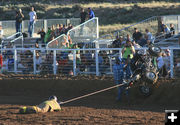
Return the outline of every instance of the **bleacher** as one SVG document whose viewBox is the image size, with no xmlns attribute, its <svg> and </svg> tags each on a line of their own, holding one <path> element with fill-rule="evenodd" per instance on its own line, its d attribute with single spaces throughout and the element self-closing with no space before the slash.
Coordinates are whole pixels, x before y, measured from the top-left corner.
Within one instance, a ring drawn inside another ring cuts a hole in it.
<svg viewBox="0 0 180 125">
<path fill-rule="evenodd" d="M 77 26 L 70 30 L 65 34 L 59 36 L 53 40 L 48 43 L 46 47 L 41 47 L 41 42 L 39 42 L 40 46 L 39 48 L 35 48 L 34 45 L 38 38 L 31 38 L 27 37 L 22 39 L 12 38 L 4 39 L 4 43 L 9 41 L 13 41 L 13 47 L 9 48 L 10 47 L 3 47 L 2 45 L 1 52 L 4 56 L 4 60 L 12 59 L 12 65 L 8 65 L 12 68 L 10 70 L 7 68 L 8 62 L 4 62 L 5 71 L 18 73 L 29 74 L 42 74 L 46 73 L 51 74 L 69 74 L 73 75 L 84 74 L 94 74 L 98 75 L 103 74 L 112 74 L 112 68 L 113 64 L 114 56 L 113 54 L 121 56 L 121 48 L 108 48 L 111 44 L 118 32 L 119 35 L 125 35 L 131 33 L 134 27 L 139 27 L 143 32 L 145 27 L 146 26 L 151 27 L 150 31 L 154 31 L 153 34 L 155 34 L 158 26 L 158 18 L 153 17 L 144 21 L 142 21 L 134 25 L 127 27 L 115 32 L 113 36 L 109 35 L 99 37 L 98 19 L 96 18 L 89 20 L 83 24 Z M 68 39 L 68 36 L 70 36 L 74 44 L 75 42 L 81 48 L 71 49 L 67 49 L 61 48 L 61 43 L 64 43 L 64 38 Z M 176 37 L 172 37 L 167 39 L 163 39 L 157 42 L 157 45 L 166 42 L 168 46 L 173 44 L 169 44 L 168 41 L 173 40 L 177 41 L 178 36 L 178 32 L 176 32 Z M 170 49 L 172 50 L 180 48 L 172 48 L 166 47 L 165 49 Z M 178 27 L 177 26 L 175 31 L 178 31 Z M 171 66 L 175 65 L 173 65 L 171 60 Z M 161 45 L 165 47 L 165 45 L 161 44 Z M 9 53 L 7 57 L 7 52 Z M 4 72 L 4 70 L 1 71 Z"/>
</svg>

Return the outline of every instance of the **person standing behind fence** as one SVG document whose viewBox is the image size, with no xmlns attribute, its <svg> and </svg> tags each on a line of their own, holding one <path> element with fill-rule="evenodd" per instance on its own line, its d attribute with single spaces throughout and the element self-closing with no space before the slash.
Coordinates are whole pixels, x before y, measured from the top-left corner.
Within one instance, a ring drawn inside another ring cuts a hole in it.
<svg viewBox="0 0 180 125">
<path fill-rule="evenodd" d="M 91 19 L 95 17 L 95 15 L 92 9 L 90 8 L 88 8 L 89 15 L 89 19 Z"/>
<path fill-rule="evenodd" d="M 37 16 L 35 10 L 34 12 L 34 7 L 32 7 L 31 10 L 30 14 L 29 12 L 30 20 L 28 30 L 30 38 L 31 37 L 33 37 L 34 30 L 34 26 L 36 19 L 37 21 Z"/>
<path fill-rule="evenodd" d="M 122 51 L 123 61 L 127 62 L 126 63 L 126 78 L 129 79 L 132 74 L 130 64 L 131 58 L 132 60 L 134 53 L 135 55 L 135 49 L 131 42 L 132 41 L 126 41 L 126 45 L 123 47 Z"/>
<path fill-rule="evenodd" d="M 84 8 L 81 8 L 80 19 L 81 19 L 80 24 L 84 23 L 86 19 L 87 15 L 87 14 L 84 10 Z"/>
<path fill-rule="evenodd" d="M 22 32 L 22 23 L 24 16 L 21 9 L 19 9 L 16 13 L 16 18 L 15 16 L 16 22 L 16 33 L 21 32 Z M 18 36 L 19 36 L 19 35 L 18 34 Z"/>
</svg>

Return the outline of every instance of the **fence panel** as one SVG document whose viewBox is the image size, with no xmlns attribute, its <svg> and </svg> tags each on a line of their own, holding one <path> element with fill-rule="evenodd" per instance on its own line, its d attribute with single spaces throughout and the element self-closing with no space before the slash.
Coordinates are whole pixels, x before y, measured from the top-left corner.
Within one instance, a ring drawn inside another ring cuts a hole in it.
<svg viewBox="0 0 180 125">
<path fill-rule="evenodd" d="M 35 32 L 34 36 L 36 36 L 36 34 L 39 30 L 40 29 L 44 28 L 45 29 L 47 30 L 49 26 L 50 28 L 52 25 L 61 24 L 68 25 L 66 24 L 70 23 L 74 26 L 75 26 L 79 25 L 80 21 L 80 19 L 78 18 L 72 18 L 70 19 L 39 19 L 35 22 L 34 29 L 34 34 Z M 16 33 L 16 31 L 15 20 L 10 20 L 12 21 L 0 21 L 1 26 L 2 24 L 3 33 L 5 37 L 12 35 L 12 34 Z M 23 20 L 22 25 L 22 32 L 28 32 L 29 20 Z"/>
<path fill-rule="evenodd" d="M 168 16 L 163 16 L 162 19 L 163 17 L 164 24 L 166 24 L 170 29 L 170 24 L 173 24 L 174 26 L 175 32 L 177 35 L 178 31 L 178 15 L 172 15 Z"/>
<path fill-rule="evenodd" d="M 11 35 L 15 33 L 16 33 L 15 21 L 2 21 L 2 23 L 3 35 L 6 37 Z"/>
<path fill-rule="evenodd" d="M 66 39 L 66 35 L 63 34 L 58 37 L 52 40 L 47 44 L 47 48 L 57 48 L 55 49 L 62 48 L 63 47 L 63 43 L 65 43 Z"/>
<path fill-rule="evenodd" d="M 93 41 L 99 37 L 98 34 L 99 36 L 98 23 L 98 18 L 93 18 L 91 19 L 80 25 L 79 25 L 68 31 L 67 35 L 70 35 L 71 39 L 72 39 L 73 43 L 86 42 L 88 42 Z"/>
<path fill-rule="evenodd" d="M 34 33 L 35 37 L 37 35 L 36 32 L 37 34 L 39 30 L 43 28 L 44 28 L 44 20 L 39 19 L 39 20 L 36 21 L 34 25 L 34 31 L 35 35 Z M 29 20 L 24 20 L 23 23 L 23 28 L 24 32 L 28 32 L 29 22 Z"/>
<path fill-rule="evenodd" d="M 47 51 L 44 49 L 38 49 L 30 48 L 22 49 L 8 48 L 6 49 L 2 49 L 1 51 L 3 59 L 3 66 L 1 69 L 2 73 L 7 73 L 11 72 L 25 74 L 63 74 L 70 75 L 89 74 L 100 75 L 104 74 L 108 75 L 109 74 L 113 74 L 113 66 L 115 62 L 115 57 L 119 56 L 120 58 L 121 56 L 121 49 L 111 48 L 78 49 L 48 49 Z M 177 48 L 171 48 L 166 47 L 162 48 L 162 58 L 169 74 L 165 77 L 171 76 L 169 77 L 179 77 L 180 71 L 180 48 L 176 47 Z M 148 49 L 146 48 L 140 48 L 143 49 Z"/>
<path fill-rule="evenodd" d="M 76 26 L 80 24 L 80 18 L 70 18 L 69 21 L 69 23 L 73 24 L 72 25 L 72 26 Z M 67 22 L 68 22 L 68 21 L 67 20 Z"/>
<path fill-rule="evenodd" d="M 158 19 L 160 18 L 156 17 L 152 17 L 147 19 L 132 25 L 128 27 L 126 27 L 120 30 L 115 32 L 114 35 L 114 40 L 118 34 L 118 36 L 122 36 L 126 37 L 128 33 L 132 38 L 133 31 L 134 33 L 134 28 L 137 28 L 140 32 L 145 33 L 145 29 L 149 29 L 150 32 L 155 36 L 158 31 Z"/>
<path fill-rule="evenodd" d="M 64 51 L 60 50 L 62 51 L 57 50 L 56 53 L 56 67 L 55 69 L 57 74 L 73 75 L 73 67 L 74 65 L 73 62 L 74 64 L 73 59 L 74 61 L 73 51 L 71 50 L 66 50 Z"/>
</svg>

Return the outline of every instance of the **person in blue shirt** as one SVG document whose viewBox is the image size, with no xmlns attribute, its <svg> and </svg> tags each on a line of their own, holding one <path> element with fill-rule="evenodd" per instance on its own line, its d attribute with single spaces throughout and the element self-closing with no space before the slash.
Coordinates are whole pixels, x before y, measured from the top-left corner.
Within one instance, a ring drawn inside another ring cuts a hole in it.
<svg viewBox="0 0 180 125">
<path fill-rule="evenodd" d="M 123 70 L 125 66 L 125 65 L 122 60 L 118 57 L 116 57 L 116 61 L 113 67 L 113 73 L 115 85 L 116 83 L 118 85 L 119 84 L 123 84 L 124 75 L 124 71 Z M 118 87 L 118 94 L 117 101 L 121 100 L 121 96 L 122 90 L 123 92 L 126 87 L 124 86 L 119 86 L 121 87 Z M 128 91 L 125 91 L 125 94 L 128 95 Z"/>
<path fill-rule="evenodd" d="M 88 13 L 89 11 L 88 15 L 89 13 L 89 19 L 91 19 L 95 17 L 95 15 L 91 8 L 88 8 Z"/>
</svg>

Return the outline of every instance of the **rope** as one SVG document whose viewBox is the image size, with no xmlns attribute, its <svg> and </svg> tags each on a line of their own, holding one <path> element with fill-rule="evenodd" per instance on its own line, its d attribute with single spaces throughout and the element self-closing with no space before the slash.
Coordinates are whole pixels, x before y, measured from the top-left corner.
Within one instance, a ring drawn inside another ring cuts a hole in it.
<svg viewBox="0 0 180 125">
<path fill-rule="evenodd" d="M 82 98 L 84 98 L 92 95 L 106 91 L 117 87 L 123 86 L 125 84 L 120 84 L 107 88 L 101 90 L 91 93 L 81 96 L 75 98 L 62 102 L 59 103 L 61 104 L 65 104 L 73 101 L 78 100 Z"/>
</svg>

